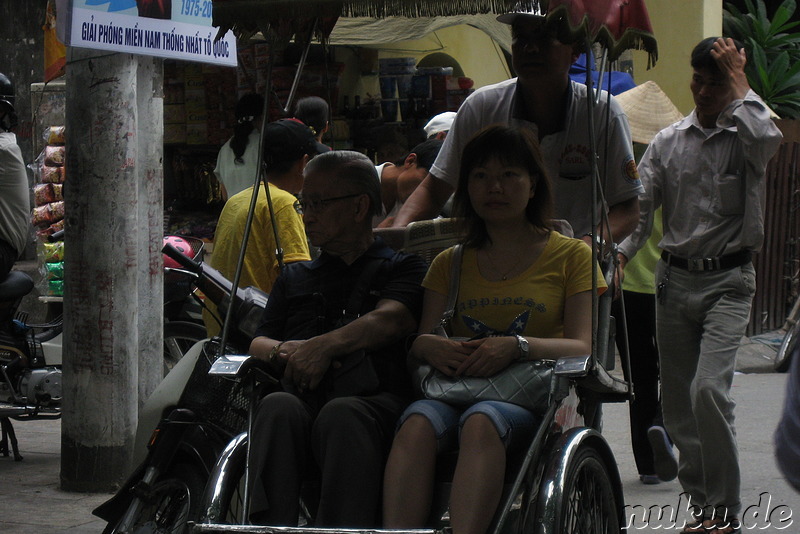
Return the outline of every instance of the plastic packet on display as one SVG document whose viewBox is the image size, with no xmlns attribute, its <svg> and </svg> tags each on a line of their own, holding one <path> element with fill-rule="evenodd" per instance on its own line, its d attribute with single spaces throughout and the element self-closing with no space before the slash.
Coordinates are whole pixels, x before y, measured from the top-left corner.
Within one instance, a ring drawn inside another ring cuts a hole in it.
<svg viewBox="0 0 800 534">
<path fill-rule="evenodd" d="M 50 225 L 47 230 L 51 234 L 64 229 L 65 225 L 65 219 L 62 219 Z"/>
<path fill-rule="evenodd" d="M 56 220 L 53 215 L 51 203 L 48 203 L 41 206 L 34 207 L 32 214 L 31 223 L 35 226 L 48 226 Z"/>
<path fill-rule="evenodd" d="M 64 261 L 60 262 L 51 262 L 45 263 L 45 270 L 47 275 L 47 279 L 52 281 L 55 280 L 63 280 L 64 276 Z"/>
<path fill-rule="evenodd" d="M 55 262 L 62 262 L 64 259 L 64 241 L 57 241 L 59 242 L 47 243 L 43 243 L 44 253 L 44 261 L 48 263 Z"/>
<path fill-rule="evenodd" d="M 63 183 L 64 171 L 63 173 L 64 167 L 54 167 L 45 165 L 41 167 L 40 180 L 43 183 L 52 183 L 59 184 Z"/>
<path fill-rule="evenodd" d="M 63 296 L 63 292 L 64 282 L 63 280 L 52 280 L 48 282 L 48 293 L 53 296 Z"/>
<path fill-rule="evenodd" d="M 56 201 L 55 191 L 52 183 L 36 184 L 33 189 L 34 197 L 34 202 L 36 206 L 40 206 Z"/>
<path fill-rule="evenodd" d="M 46 146 L 45 151 L 44 164 L 48 166 L 53 166 L 60 167 L 64 165 L 65 157 L 65 146 Z"/>
<path fill-rule="evenodd" d="M 65 126 L 50 126 L 44 129 L 43 135 L 43 139 L 47 145 L 65 145 Z"/>
</svg>

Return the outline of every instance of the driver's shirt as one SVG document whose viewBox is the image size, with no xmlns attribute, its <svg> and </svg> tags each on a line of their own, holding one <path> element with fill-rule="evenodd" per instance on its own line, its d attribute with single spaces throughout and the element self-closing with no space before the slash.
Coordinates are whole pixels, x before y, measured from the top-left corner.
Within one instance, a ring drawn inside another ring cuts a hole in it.
<svg viewBox="0 0 800 534">
<path fill-rule="evenodd" d="M 540 142 L 543 156 L 547 170 L 554 183 L 555 201 L 555 218 L 568 220 L 576 237 L 592 231 L 591 218 L 592 190 L 590 186 L 591 158 L 587 89 L 585 85 L 571 81 L 568 87 L 562 131 L 543 137 Z M 517 78 L 479 89 L 467 98 L 460 108 L 431 171 L 432 175 L 449 183 L 453 188 L 457 187 L 461 155 L 466 144 L 480 129 L 493 124 L 500 124 L 529 128 L 536 134 L 538 130 L 536 124 L 525 119 L 522 97 L 517 94 Z M 600 100 L 594 106 L 592 118 L 599 156 L 598 167 L 606 203 L 611 206 L 638 196 L 645 191 L 636 170 L 627 118 L 618 103 L 601 90 Z M 601 202 L 598 197 L 596 212 L 599 222 Z"/>
</svg>

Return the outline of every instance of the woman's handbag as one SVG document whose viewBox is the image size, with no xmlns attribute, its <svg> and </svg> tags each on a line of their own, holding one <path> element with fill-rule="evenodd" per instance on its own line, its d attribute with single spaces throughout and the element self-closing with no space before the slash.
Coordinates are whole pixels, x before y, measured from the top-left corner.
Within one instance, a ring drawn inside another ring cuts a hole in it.
<svg viewBox="0 0 800 534">
<path fill-rule="evenodd" d="M 513 403 L 539 414 L 544 413 L 549 406 L 552 395 L 554 360 L 529 360 L 513 363 L 492 377 L 451 377 L 446 375 L 427 363 L 420 364 L 414 372 L 414 382 L 425 398 L 442 401 L 455 406 L 466 407 L 480 401 L 491 400 Z M 462 245 L 456 245 L 452 259 L 450 287 L 448 293 L 448 304 L 439 325 L 433 330 L 435 334 L 449 337 L 446 330 L 454 314 L 459 285 L 461 262 L 463 253 Z"/>
</svg>

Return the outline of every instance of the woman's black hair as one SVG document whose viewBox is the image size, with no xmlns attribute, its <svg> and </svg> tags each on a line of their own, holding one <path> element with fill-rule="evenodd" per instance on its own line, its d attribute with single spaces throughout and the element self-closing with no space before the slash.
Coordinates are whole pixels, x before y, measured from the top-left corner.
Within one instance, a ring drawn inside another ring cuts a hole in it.
<svg viewBox="0 0 800 534">
<path fill-rule="evenodd" d="M 529 172 L 535 188 L 535 193 L 528 203 L 525 212 L 527 220 L 535 227 L 550 230 L 553 208 L 553 195 L 551 181 L 546 171 L 537 138 L 530 130 L 506 126 L 497 124 L 486 127 L 473 136 L 463 149 L 457 186 L 453 201 L 453 215 L 458 218 L 464 240 L 466 246 L 479 248 L 489 243 L 490 239 L 484 222 L 474 209 L 469 196 L 468 187 L 469 176 L 472 170 L 496 158 L 505 165 L 520 166 Z"/>
<path fill-rule="evenodd" d="M 295 109 L 294 118 L 299 119 L 308 126 L 311 127 L 315 137 L 321 134 L 330 120 L 330 108 L 327 102 L 322 98 L 315 96 L 310 96 L 298 100 Z"/>
<path fill-rule="evenodd" d="M 249 93 L 242 96 L 237 103 L 235 110 L 235 115 L 237 122 L 234 128 L 234 134 L 230 142 L 230 146 L 235 156 L 235 163 L 243 164 L 242 157 L 247 147 L 249 135 L 255 127 L 253 121 L 262 115 L 264 103 L 264 99 L 261 95 L 253 93 Z"/>
</svg>

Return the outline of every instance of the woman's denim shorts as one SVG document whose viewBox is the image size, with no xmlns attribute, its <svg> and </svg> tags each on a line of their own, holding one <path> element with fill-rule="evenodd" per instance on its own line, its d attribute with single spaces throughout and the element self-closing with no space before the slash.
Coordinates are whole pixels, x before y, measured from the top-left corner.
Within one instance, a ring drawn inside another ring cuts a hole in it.
<svg viewBox="0 0 800 534">
<path fill-rule="evenodd" d="M 508 453 L 528 444 L 532 440 L 541 419 L 532 412 L 517 405 L 500 401 L 481 401 L 465 409 L 458 408 L 437 400 L 422 399 L 414 402 L 402 414 L 398 423 L 398 429 L 410 415 L 419 414 L 426 418 L 433 426 L 437 440 L 437 446 L 439 453 L 457 449 L 460 436 L 460 431 L 467 418 L 474 414 L 483 414 L 491 419 Z"/>
</svg>

